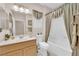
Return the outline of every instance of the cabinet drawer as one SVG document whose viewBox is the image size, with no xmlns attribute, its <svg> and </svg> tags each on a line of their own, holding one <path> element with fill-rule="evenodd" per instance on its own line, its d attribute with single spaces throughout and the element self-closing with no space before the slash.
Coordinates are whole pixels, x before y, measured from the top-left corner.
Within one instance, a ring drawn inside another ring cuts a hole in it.
<svg viewBox="0 0 79 59">
<path fill-rule="evenodd" d="M 37 52 L 36 46 L 32 46 L 30 47 L 26 48 L 28 47 L 24 48 L 23 52 L 24 50 L 24 56 L 36 56 Z"/>
<path fill-rule="evenodd" d="M 18 50 L 14 51 L 4 54 L 4 56 L 22 56 L 23 55 L 23 51 L 21 50 Z"/>
<path fill-rule="evenodd" d="M 29 40 L 31 41 L 27 41 L 19 43 L 8 45 L 4 46 L 0 46 L 0 55 L 3 54 L 8 53 L 8 52 L 20 49 L 24 49 L 22 48 L 27 47 L 32 45 L 36 45 L 36 44 L 35 40 Z"/>
</svg>

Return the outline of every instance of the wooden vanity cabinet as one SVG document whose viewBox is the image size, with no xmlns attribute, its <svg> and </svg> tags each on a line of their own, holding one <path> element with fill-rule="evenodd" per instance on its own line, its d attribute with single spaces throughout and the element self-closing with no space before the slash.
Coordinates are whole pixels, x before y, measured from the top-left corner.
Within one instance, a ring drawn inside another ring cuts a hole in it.
<svg viewBox="0 0 79 59">
<path fill-rule="evenodd" d="M 25 56 L 27 55 L 28 57 L 30 55 L 31 56 L 35 56 L 36 55 L 35 51 L 36 53 L 36 46 L 34 46 L 27 48 L 23 49 L 24 53 L 24 57 Z"/>
<path fill-rule="evenodd" d="M 12 51 L 8 53 L 3 54 L 3 56 L 23 56 L 23 51 L 21 50 L 15 50 L 17 51 Z"/>
<path fill-rule="evenodd" d="M 0 46 L 0 55 L 5 56 L 36 56 L 37 52 L 36 44 L 36 40 L 30 40 L 28 41 L 22 42 L 14 44 L 2 46 Z"/>
</svg>

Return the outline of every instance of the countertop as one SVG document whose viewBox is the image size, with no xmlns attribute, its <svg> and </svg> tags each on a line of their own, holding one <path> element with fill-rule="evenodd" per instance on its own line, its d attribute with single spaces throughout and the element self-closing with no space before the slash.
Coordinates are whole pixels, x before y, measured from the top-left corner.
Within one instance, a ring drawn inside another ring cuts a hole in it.
<svg viewBox="0 0 79 59">
<path fill-rule="evenodd" d="M 35 37 L 30 37 L 26 36 L 22 38 L 20 38 L 16 37 L 15 39 L 11 39 L 4 41 L 0 41 L 0 46 L 8 45 L 18 43 L 31 40 L 35 40 L 37 38 Z"/>
</svg>

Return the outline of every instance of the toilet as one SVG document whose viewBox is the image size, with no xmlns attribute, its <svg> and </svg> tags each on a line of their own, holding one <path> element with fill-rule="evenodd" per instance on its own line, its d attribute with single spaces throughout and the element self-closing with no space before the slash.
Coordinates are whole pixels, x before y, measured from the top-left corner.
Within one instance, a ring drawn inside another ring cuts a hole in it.
<svg viewBox="0 0 79 59">
<path fill-rule="evenodd" d="M 39 45 L 39 51 L 38 51 L 41 56 L 48 56 L 47 50 L 48 52 L 48 47 L 49 45 L 48 44 L 44 42 L 40 42 Z"/>
<path fill-rule="evenodd" d="M 48 44 L 46 43 L 45 42 L 43 38 L 43 35 L 39 34 L 40 35 L 36 35 L 37 40 L 36 41 L 38 49 L 38 55 L 41 56 L 47 56 Z"/>
</svg>

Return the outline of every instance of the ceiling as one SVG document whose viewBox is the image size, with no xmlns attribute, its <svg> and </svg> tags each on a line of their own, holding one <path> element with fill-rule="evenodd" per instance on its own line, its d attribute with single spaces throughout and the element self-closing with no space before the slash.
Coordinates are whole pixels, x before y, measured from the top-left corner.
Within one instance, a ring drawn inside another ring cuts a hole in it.
<svg viewBox="0 0 79 59">
<path fill-rule="evenodd" d="M 18 3 L 16 4 L 21 5 L 26 8 L 37 10 L 46 14 L 47 13 L 48 13 L 57 8 L 63 5 L 65 3 Z M 12 5 L 14 5 L 14 3 L 12 4 L 4 4 L 7 5 L 7 8 L 12 8 Z M 0 4 L 1 8 L 3 4 Z M 3 5 L 3 7 L 4 7 L 4 6 Z"/>
<path fill-rule="evenodd" d="M 36 9 L 39 11 L 41 11 L 47 13 L 51 12 L 52 10 L 56 9 L 66 3 L 22 3 L 20 4 L 26 7 L 28 6 L 29 8 Z"/>
<path fill-rule="evenodd" d="M 51 10 L 53 10 L 63 5 L 64 4 L 66 3 L 27 3 L 29 4 L 26 3 L 22 5 L 25 5 L 23 6 L 31 5 L 35 5 L 39 6 L 39 5 L 44 8 Z"/>
<path fill-rule="evenodd" d="M 40 3 L 40 5 L 44 6 L 51 9 L 55 9 L 59 7 L 65 3 Z"/>
</svg>

